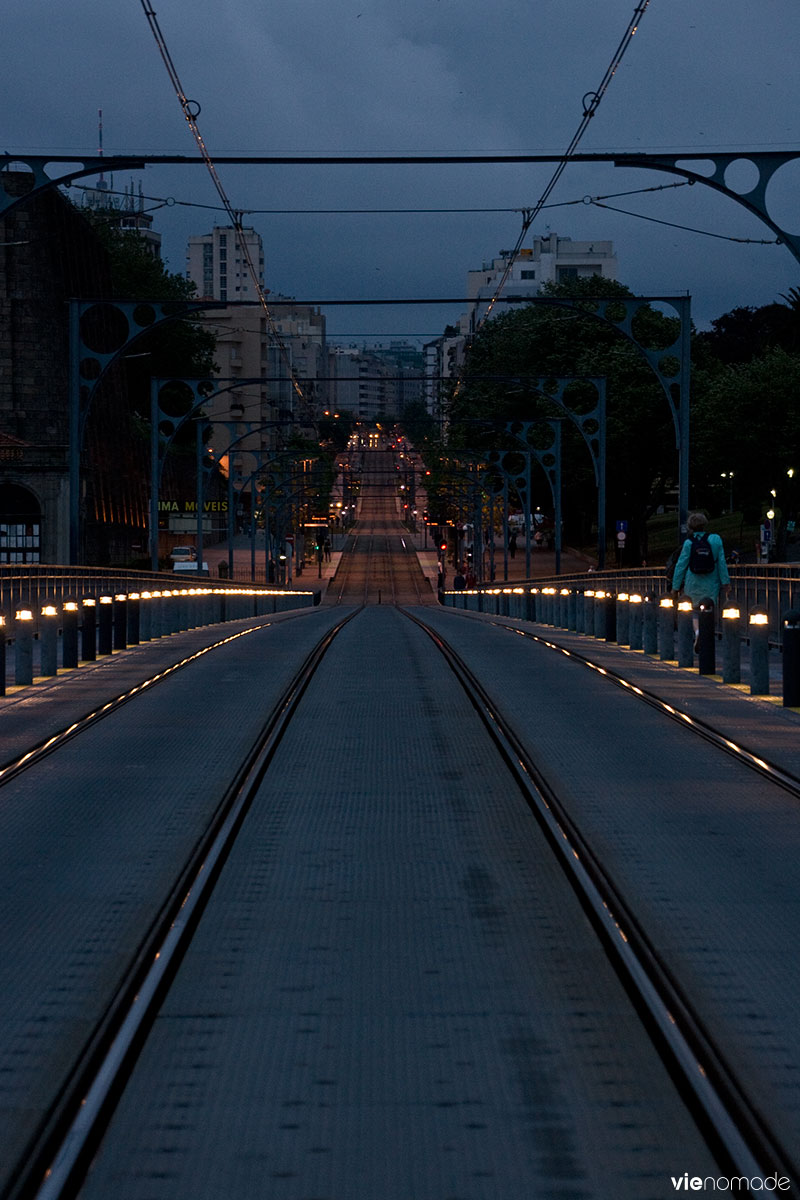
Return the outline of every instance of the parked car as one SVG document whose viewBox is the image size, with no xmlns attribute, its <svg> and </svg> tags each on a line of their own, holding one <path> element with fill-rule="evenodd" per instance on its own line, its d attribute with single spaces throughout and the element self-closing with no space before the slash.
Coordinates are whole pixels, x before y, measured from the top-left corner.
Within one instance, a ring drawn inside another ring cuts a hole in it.
<svg viewBox="0 0 800 1200">
<path fill-rule="evenodd" d="M 173 564 L 180 562 L 196 562 L 197 556 L 195 546 L 174 546 L 170 552 L 170 559 Z"/>
</svg>

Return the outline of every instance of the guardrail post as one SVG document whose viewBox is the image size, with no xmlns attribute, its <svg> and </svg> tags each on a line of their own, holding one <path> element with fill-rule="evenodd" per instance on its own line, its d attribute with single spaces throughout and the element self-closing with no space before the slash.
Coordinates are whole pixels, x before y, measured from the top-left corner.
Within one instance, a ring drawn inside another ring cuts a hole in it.
<svg viewBox="0 0 800 1200">
<path fill-rule="evenodd" d="M 715 671 L 715 607 L 713 601 L 707 597 L 702 599 L 699 605 L 698 620 L 698 667 L 700 675 L 713 675 Z"/>
<path fill-rule="evenodd" d="M 753 609 L 749 616 L 750 664 L 750 694 L 755 695 L 762 695 L 769 694 L 769 670 L 768 615 L 765 611 L 758 609 Z"/>
<path fill-rule="evenodd" d="M 41 656 L 40 675 L 49 677 L 56 676 L 58 672 L 57 660 L 58 656 L 58 621 L 59 613 L 56 605 L 44 605 L 41 611 L 40 632 L 40 652 Z"/>
<path fill-rule="evenodd" d="M 631 649 L 640 651 L 643 647 L 643 604 L 641 595 L 634 593 L 629 596 L 628 603 L 628 643 Z"/>
<path fill-rule="evenodd" d="M 694 665 L 694 642 L 693 607 L 690 600 L 682 600 L 678 602 L 677 617 L 677 663 L 679 667 L 687 668 Z"/>
<path fill-rule="evenodd" d="M 783 705 L 787 707 L 800 707 L 800 610 L 790 610 L 783 616 L 783 660 L 782 677 Z"/>
<path fill-rule="evenodd" d="M 673 661 L 675 657 L 675 612 L 673 598 L 664 595 L 660 600 L 659 605 L 658 630 L 658 649 L 660 661 Z"/>
<path fill-rule="evenodd" d="M 97 620 L 96 601 L 94 597 L 83 597 L 82 602 L 81 647 L 81 660 L 86 661 L 95 661 L 97 656 L 97 638 L 96 634 Z"/>
<path fill-rule="evenodd" d="M 73 669 L 78 667 L 78 605 L 75 600 L 67 599 L 62 606 L 62 666 L 66 669 Z"/>
<path fill-rule="evenodd" d="M 33 613 L 31 609 L 24 608 L 17 610 L 15 620 L 15 681 L 17 685 L 30 685 L 33 681 Z"/>
<path fill-rule="evenodd" d="M 741 680 L 741 650 L 740 611 L 738 607 L 731 605 L 722 610 L 723 670 L 723 682 L 727 684 L 739 684 Z"/>
</svg>

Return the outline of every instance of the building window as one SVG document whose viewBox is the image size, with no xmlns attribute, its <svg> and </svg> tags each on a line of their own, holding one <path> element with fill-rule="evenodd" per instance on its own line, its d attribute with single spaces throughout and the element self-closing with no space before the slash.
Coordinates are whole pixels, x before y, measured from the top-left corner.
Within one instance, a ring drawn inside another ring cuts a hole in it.
<svg viewBox="0 0 800 1200">
<path fill-rule="evenodd" d="M 578 268 L 571 266 L 563 266 L 557 268 L 558 281 L 568 281 L 577 280 L 578 276 Z"/>
<path fill-rule="evenodd" d="M 522 280 L 534 280 L 536 276 L 535 270 L 521 270 L 520 276 Z"/>
</svg>

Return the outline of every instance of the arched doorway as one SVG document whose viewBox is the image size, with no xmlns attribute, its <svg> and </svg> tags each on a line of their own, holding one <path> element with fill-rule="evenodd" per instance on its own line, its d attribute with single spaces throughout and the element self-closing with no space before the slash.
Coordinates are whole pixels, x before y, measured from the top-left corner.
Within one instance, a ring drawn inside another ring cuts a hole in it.
<svg viewBox="0 0 800 1200">
<path fill-rule="evenodd" d="M 14 484 L 0 485 L 0 563 L 39 563 L 41 551 L 41 508 L 36 498 L 27 488 Z"/>
</svg>

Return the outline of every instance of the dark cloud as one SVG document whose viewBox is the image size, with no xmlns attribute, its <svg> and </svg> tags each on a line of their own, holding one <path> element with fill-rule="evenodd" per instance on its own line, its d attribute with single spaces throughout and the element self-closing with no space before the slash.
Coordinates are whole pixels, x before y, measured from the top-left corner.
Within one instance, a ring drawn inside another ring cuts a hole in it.
<svg viewBox="0 0 800 1200">
<path fill-rule="evenodd" d="M 302 5 L 265 6 L 261 0 L 159 0 L 158 19 L 187 93 L 202 106 L 200 124 L 211 153 L 352 153 L 561 152 L 578 126 L 583 95 L 598 86 L 634 10 L 634 0 L 404 0 L 308 0 Z M 796 15 L 780 0 L 672 0 L 650 4 L 580 148 L 645 150 L 794 146 Z M 195 152 L 141 6 L 31 0 L 5 16 L 2 146 L 13 152 L 94 152 L 98 107 L 104 110 L 106 152 Z M 253 216 L 264 239 L 269 287 L 300 296 L 429 296 L 461 293 L 467 271 L 513 243 L 520 226 L 515 215 Z M 767 303 L 798 282 L 797 264 L 786 249 L 718 240 L 578 203 L 542 212 L 535 231 L 614 240 L 622 279 L 640 293 L 691 292 L 700 325 L 736 305 Z M 233 204 L 242 208 L 520 207 L 534 205 L 548 179 L 549 167 L 490 167 L 227 169 L 220 171 Z M 731 201 L 696 186 L 607 202 L 651 217 L 741 238 L 770 238 L 769 230 Z M 564 173 L 553 202 L 670 182 L 667 176 L 575 164 Z M 395 310 L 329 314 L 333 330 L 385 327 L 386 331 L 436 332 L 454 313 Z M 203 170 L 149 169 L 142 178 L 146 193 L 211 205 L 217 200 Z M 158 214 L 171 269 L 183 270 L 186 237 L 210 228 L 215 213 L 176 205 Z M 787 169 L 770 189 L 770 203 L 787 222 L 795 211 L 800 169 Z"/>
</svg>

